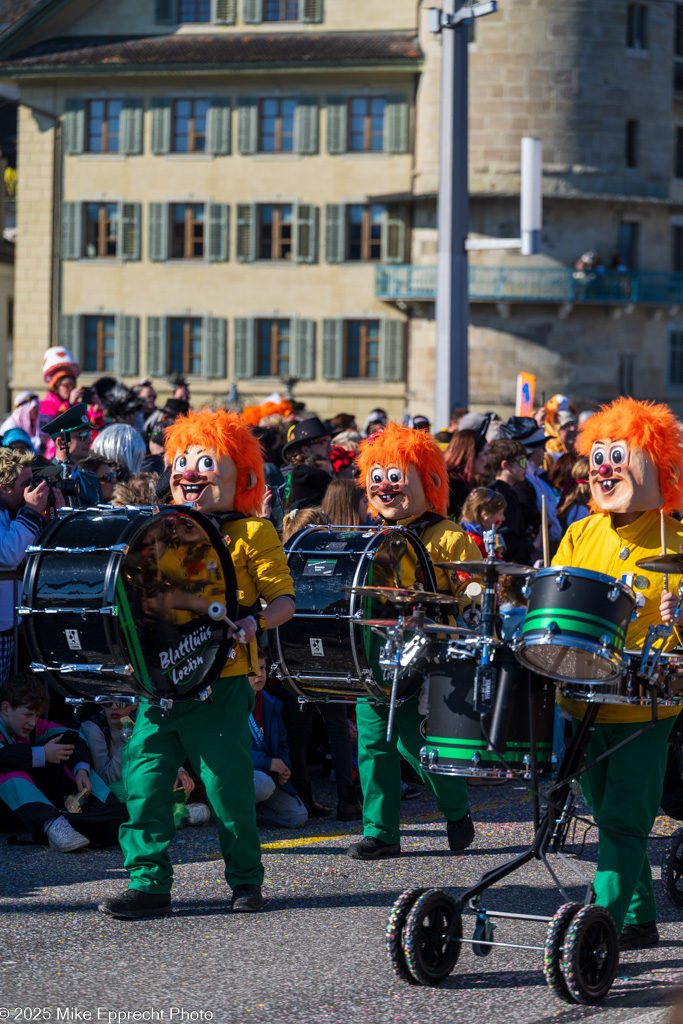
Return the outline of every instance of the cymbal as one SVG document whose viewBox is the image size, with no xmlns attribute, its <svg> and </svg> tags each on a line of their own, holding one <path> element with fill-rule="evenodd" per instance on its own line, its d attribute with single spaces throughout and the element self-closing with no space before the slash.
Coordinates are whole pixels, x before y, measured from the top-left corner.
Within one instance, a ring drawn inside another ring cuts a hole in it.
<svg viewBox="0 0 683 1024">
<path fill-rule="evenodd" d="M 413 605 L 429 603 L 448 604 L 457 604 L 457 598 L 439 593 L 414 589 L 395 588 L 389 587 L 359 586 L 357 587 L 347 587 L 339 588 L 346 593 L 352 593 L 362 597 L 374 597 L 398 604 L 408 604 Z"/>
<path fill-rule="evenodd" d="M 658 573 L 676 575 L 683 574 L 683 554 L 666 553 L 668 554 L 652 557 L 640 560 L 636 563 L 637 567 Z"/>
<path fill-rule="evenodd" d="M 440 634 L 448 636 L 475 637 L 479 635 L 476 631 L 462 627 L 441 624 L 426 620 L 420 625 L 416 617 L 407 617 L 401 620 L 393 619 L 382 619 L 354 620 L 358 625 L 375 629 L 382 628 L 394 628 L 402 624 L 404 629 L 417 631 L 430 634 Z"/>
<path fill-rule="evenodd" d="M 520 564 L 501 561 L 497 559 L 487 559 L 478 561 L 454 561 L 433 563 L 438 567 L 475 575 L 482 576 L 490 574 L 498 576 L 508 575 L 513 576 L 525 576 L 535 574 L 536 570 L 531 567 Z"/>
</svg>

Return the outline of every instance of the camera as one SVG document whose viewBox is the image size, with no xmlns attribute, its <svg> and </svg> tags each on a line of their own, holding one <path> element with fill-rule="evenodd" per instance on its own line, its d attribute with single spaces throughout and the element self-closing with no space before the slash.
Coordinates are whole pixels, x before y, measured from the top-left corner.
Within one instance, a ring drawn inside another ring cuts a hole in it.
<svg viewBox="0 0 683 1024">
<path fill-rule="evenodd" d="M 88 404 L 92 403 L 96 393 L 94 387 L 84 387 L 82 390 L 82 394 L 81 401 Z"/>
</svg>

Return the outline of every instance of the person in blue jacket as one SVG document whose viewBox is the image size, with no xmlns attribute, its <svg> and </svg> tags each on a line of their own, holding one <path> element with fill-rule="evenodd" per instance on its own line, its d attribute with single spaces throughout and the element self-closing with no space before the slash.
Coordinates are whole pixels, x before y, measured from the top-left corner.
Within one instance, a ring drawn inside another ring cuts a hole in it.
<svg viewBox="0 0 683 1024">
<path fill-rule="evenodd" d="M 249 719 L 251 735 L 251 756 L 254 766 L 254 785 L 258 820 L 283 827 L 294 828 L 303 826 L 308 821 L 308 812 L 290 781 L 291 772 L 286 731 L 281 715 L 282 703 L 272 696 L 262 692 L 266 679 L 266 658 L 264 653 L 259 649 L 258 662 L 258 674 L 248 676 L 255 695 L 254 710 Z"/>
</svg>

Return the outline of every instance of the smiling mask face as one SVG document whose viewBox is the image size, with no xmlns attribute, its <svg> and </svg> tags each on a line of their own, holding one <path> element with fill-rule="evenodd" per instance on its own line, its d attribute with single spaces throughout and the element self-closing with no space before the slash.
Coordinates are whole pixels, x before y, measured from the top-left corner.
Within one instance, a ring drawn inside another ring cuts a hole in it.
<svg viewBox="0 0 683 1024">
<path fill-rule="evenodd" d="M 175 504 L 193 503 L 198 510 L 205 513 L 213 511 L 233 511 L 237 480 L 237 469 L 233 460 L 227 456 L 217 454 L 215 449 L 191 446 L 184 452 L 178 452 L 174 460 L 171 476 L 171 491 Z"/>
<path fill-rule="evenodd" d="M 651 457 L 644 449 L 635 446 L 631 447 L 627 441 L 606 439 L 594 443 L 591 451 L 590 474 L 590 486 L 593 499 L 601 510 L 614 513 L 645 511 L 662 507 L 663 500 L 660 488 L 658 471 Z"/>
<path fill-rule="evenodd" d="M 375 464 L 366 476 L 366 487 L 369 504 L 386 520 L 399 520 L 420 515 L 429 510 L 431 506 L 426 497 L 422 481 L 417 468 L 410 464 L 406 471 L 396 467 L 385 467 Z"/>
</svg>

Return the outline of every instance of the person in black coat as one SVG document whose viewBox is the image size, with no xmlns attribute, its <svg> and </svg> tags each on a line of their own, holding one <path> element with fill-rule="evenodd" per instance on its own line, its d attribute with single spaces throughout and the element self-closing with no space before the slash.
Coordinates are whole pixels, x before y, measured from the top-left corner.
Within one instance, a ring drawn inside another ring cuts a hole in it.
<svg viewBox="0 0 683 1024">
<path fill-rule="evenodd" d="M 518 488 L 525 481 L 527 461 L 525 448 L 522 444 L 511 439 L 501 439 L 492 443 L 489 450 L 489 467 L 495 478 L 491 488 L 503 495 L 507 504 L 505 521 L 499 532 L 505 543 L 504 560 L 528 565 L 532 565 L 532 553 Z"/>
</svg>

